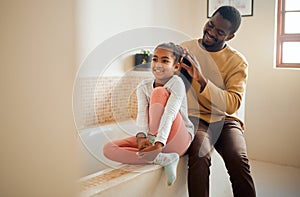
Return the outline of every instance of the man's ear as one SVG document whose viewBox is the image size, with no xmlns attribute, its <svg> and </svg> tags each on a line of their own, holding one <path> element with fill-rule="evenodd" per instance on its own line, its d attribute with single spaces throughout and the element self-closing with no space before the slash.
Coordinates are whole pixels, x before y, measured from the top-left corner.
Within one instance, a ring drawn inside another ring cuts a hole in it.
<svg viewBox="0 0 300 197">
<path fill-rule="evenodd" d="M 231 34 L 227 37 L 226 41 L 228 41 L 235 37 L 235 34 L 233 34 L 235 33 Z"/>
</svg>

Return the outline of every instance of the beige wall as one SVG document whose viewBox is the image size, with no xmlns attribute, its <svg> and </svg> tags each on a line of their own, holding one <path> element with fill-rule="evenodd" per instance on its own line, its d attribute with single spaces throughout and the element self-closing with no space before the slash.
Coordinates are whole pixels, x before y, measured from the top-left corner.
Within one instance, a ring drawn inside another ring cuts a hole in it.
<svg viewBox="0 0 300 197">
<path fill-rule="evenodd" d="M 73 4 L 72 0 L 59 0 L 43 1 L 37 0 L 17 1 L 5 0 L 0 2 L 0 22 L 1 26 L 0 41 L 0 59 L 1 69 L 0 73 L 1 101 L 1 108 L 0 128 L 1 132 L 0 143 L 1 160 L 0 169 L 0 196 L 49 197 L 63 197 L 76 196 L 75 181 L 77 176 L 76 141 L 76 131 L 74 127 L 72 111 L 72 89 L 75 71 L 74 58 Z"/>
<path fill-rule="evenodd" d="M 205 7 L 206 3 L 202 3 L 197 0 L 188 0 L 183 2 L 182 0 L 148 0 L 144 1 L 136 0 L 126 0 L 126 2 L 121 0 L 100 1 L 94 0 L 85 0 L 87 1 L 77 0 L 76 3 L 76 17 L 77 27 L 76 31 L 78 48 L 77 64 L 79 65 L 94 48 L 107 39 L 119 33 L 137 28 L 152 26 L 169 28 L 184 32 L 191 35 L 191 32 L 196 33 L 198 32 L 199 27 L 194 25 L 198 25 L 197 20 L 190 20 L 194 17 L 198 18 L 198 8 L 201 8 L 201 12 L 207 12 Z"/>
</svg>

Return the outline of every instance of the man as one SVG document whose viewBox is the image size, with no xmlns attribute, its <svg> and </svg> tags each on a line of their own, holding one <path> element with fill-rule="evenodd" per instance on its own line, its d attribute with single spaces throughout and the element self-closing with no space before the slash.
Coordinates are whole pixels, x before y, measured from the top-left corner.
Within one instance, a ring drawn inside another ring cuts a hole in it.
<svg viewBox="0 0 300 197">
<path fill-rule="evenodd" d="M 245 140 L 243 134 L 244 126 L 243 121 L 237 117 L 237 112 L 241 104 L 246 84 L 248 64 L 245 58 L 238 52 L 229 46 L 226 42 L 234 38 L 235 34 L 241 23 L 241 17 L 239 11 L 233 7 L 229 6 L 222 6 L 216 10 L 212 16 L 204 26 L 202 39 L 197 39 L 184 42 L 180 45 L 186 49 L 186 58 L 192 64 L 190 65 L 181 62 L 182 70 L 191 81 L 191 88 L 187 91 L 189 106 L 189 116 L 195 126 L 195 137 L 188 151 L 189 157 L 188 188 L 190 197 L 200 197 L 209 196 L 209 180 L 211 160 L 211 155 L 212 146 L 222 156 L 229 174 L 233 192 L 235 197 L 256 197 L 254 183 L 250 173 L 250 168 L 247 155 Z"/>
</svg>

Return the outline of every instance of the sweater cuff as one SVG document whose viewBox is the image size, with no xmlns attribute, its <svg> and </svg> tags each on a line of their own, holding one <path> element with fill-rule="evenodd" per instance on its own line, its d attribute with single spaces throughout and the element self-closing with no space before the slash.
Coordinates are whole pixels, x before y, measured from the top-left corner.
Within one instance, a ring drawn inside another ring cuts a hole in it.
<svg viewBox="0 0 300 197">
<path fill-rule="evenodd" d="M 139 137 L 145 137 L 146 139 L 147 135 L 143 132 L 138 132 L 136 135 L 137 139 Z"/>
<path fill-rule="evenodd" d="M 159 142 L 163 144 L 163 147 L 165 147 L 166 143 L 166 141 L 156 137 L 154 144 L 155 142 Z"/>
<path fill-rule="evenodd" d="M 201 87 L 200 83 L 195 80 L 192 80 L 192 86 L 197 93 L 201 93 L 200 90 L 201 92 Z"/>
</svg>

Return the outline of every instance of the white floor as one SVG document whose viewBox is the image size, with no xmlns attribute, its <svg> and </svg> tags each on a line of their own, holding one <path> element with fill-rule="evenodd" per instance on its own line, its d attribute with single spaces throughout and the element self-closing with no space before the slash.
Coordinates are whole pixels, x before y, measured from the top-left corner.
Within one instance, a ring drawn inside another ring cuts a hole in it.
<svg viewBox="0 0 300 197">
<path fill-rule="evenodd" d="M 256 188 L 257 197 L 300 197 L 300 168 L 296 168 L 287 166 L 283 166 L 264 162 L 252 160 L 250 161 L 251 169 L 255 184 Z M 212 167 L 211 172 L 211 197 L 232 197 L 231 186 L 225 168 L 221 162 L 215 160 L 216 165 Z M 223 181 L 225 176 L 225 180 L 228 179 L 228 181 Z"/>
<path fill-rule="evenodd" d="M 251 163 L 252 171 L 255 182 L 258 197 L 300 197 L 300 168 L 289 167 L 287 166 L 282 166 L 274 164 L 261 162 L 252 160 Z"/>
</svg>

